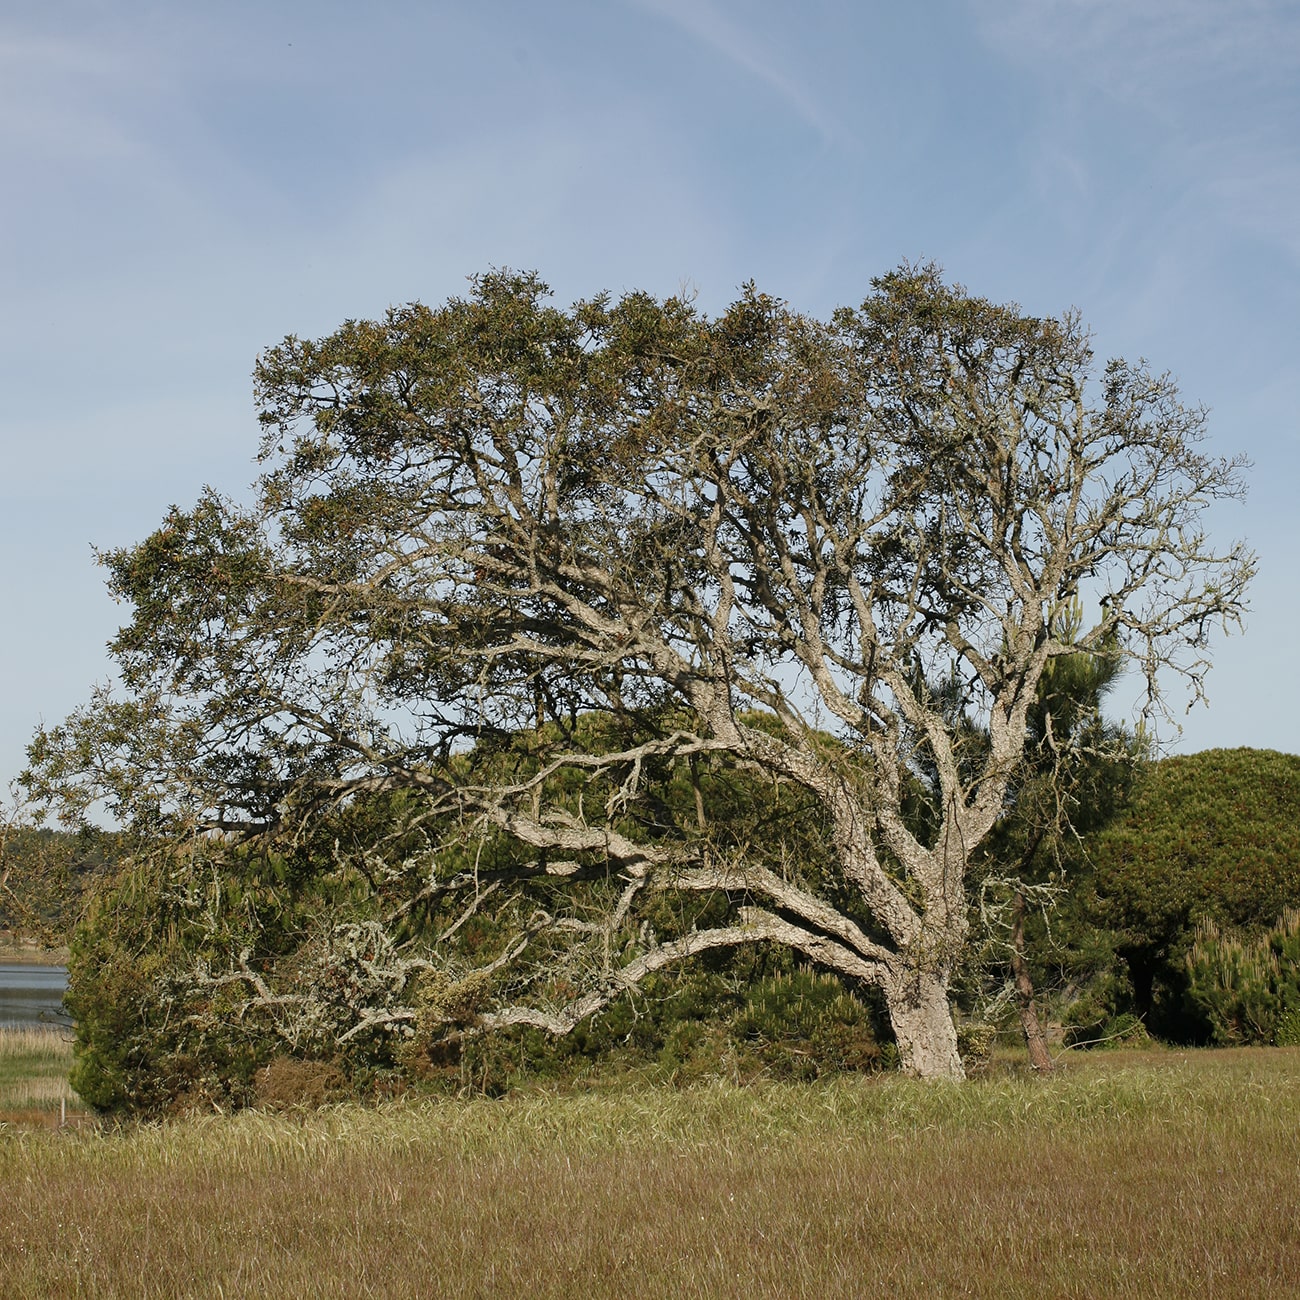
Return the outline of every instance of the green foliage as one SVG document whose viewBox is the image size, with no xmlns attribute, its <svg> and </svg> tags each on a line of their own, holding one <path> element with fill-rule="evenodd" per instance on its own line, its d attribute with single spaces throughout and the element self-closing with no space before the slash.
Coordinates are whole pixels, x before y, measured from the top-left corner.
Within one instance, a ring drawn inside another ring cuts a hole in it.
<svg viewBox="0 0 1300 1300">
<path fill-rule="evenodd" d="M 958 1030 L 958 1041 L 962 1056 L 968 1070 L 979 1070 L 987 1068 L 997 1041 L 999 1030 L 997 1025 L 986 1021 L 971 1020 L 962 1024 Z"/>
<path fill-rule="evenodd" d="M 117 1114 L 152 1115 L 197 1107 L 293 1104 L 427 1087 L 498 1094 L 522 1083 L 632 1070 L 683 1083 L 703 1076 L 807 1078 L 843 1071 L 879 1068 L 892 1059 L 880 1006 L 828 976 L 804 972 L 781 948 L 713 952 L 679 972 L 659 973 L 559 1039 L 528 1027 L 485 1036 L 471 1029 L 477 1010 L 512 987 L 490 961 L 517 935 L 517 919 L 545 899 L 546 884 L 501 909 L 482 909 L 435 951 L 428 938 L 447 931 L 461 903 L 408 910 L 401 952 L 378 920 L 392 907 L 394 882 L 370 881 L 342 851 L 313 868 L 213 841 L 201 853 L 144 855 L 102 890 L 79 929 L 71 953 L 68 1004 L 76 1019 L 74 1087 L 90 1105 Z M 335 827 L 374 843 L 403 834 L 404 809 L 385 800 L 383 808 L 349 808 Z M 660 896 L 644 915 L 668 937 L 706 917 L 707 907 L 680 913 Z M 731 824 L 715 828 L 720 840 L 743 835 L 748 803 L 740 798 Z M 563 975 L 551 975 L 543 991 L 560 1000 L 573 995 Z M 495 859 L 490 850 L 477 855 L 485 873 Z M 546 949 L 536 959 L 544 968 L 553 960 Z"/>
<path fill-rule="evenodd" d="M 676 972 L 664 971 L 558 1040 L 529 1027 L 486 1036 L 471 1032 L 477 1014 L 525 985 L 542 1001 L 559 1005 L 579 992 L 586 973 L 568 946 L 547 933 L 533 933 L 528 956 L 508 969 L 496 965 L 560 889 L 543 871 L 530 881 L 512 877 L 520 850 L 508 837 L 441 838 L 419 801 L 402 792 L 348 802 L 288 854 L 210 837 L 180 852 L 146 846 L 100 894 L 77 934 L 70 960 L 69 1005 L 77 1019 L 75 1085 L 85 1100 L 106 1111 L 146 1115 L 199 1105 L 233 1106 L 317 1095 L 376 1095 L 396 1087 L 433 1085 L 498 1093 L 521 1082 L 627 1067 L 682 1081 L 709 1074 L 808 1077 L 841 1070 L 876 1068 L 889 1057 L 879 1006 L 834 978 L 803 973 L 784 949 L 717 950 Z M 834 881 L 824 835 L 806 795 L 791 785 L 764 783 L 712 757 L 693 765 L 646 763 L 640 800 L 627 814 L 643 834 L 689 836 L 719 855 L 743 851 L 797 878 Z M 656 891 L 636 905 L 635 923 L 662 942 L 713 922 L 726 900 Z M 543 761 L 549 737 L 525 734 L 503 747 L 481 746 L 457 760 L 482 776 L 505 768 L 525 777 Z M 603 872 L 562 886 L 589 913 L 600 915 L 619 884 Z M 560 772 L 551 791 L 556 806 L 602 796 L 600 787 Z M 478 872 L 482 896 L 466 913 L 462 894 L 439 895 L 430 882 Z M 510 894 L 493 891 L 503 872 L 513 882 Z"/>
<path fill-rule="evenodd" d="M 1060 825 L 1060 744 L 1088 733 L 1086 674 L 1121 653 L 1141 667 L 1155 700 L 1168 679 L 1201 685 L 1206 627 L 1236 622 L 1255 563 L 1246 546 L 1210 547 L 1199 520 L 1212 500 L 1240 496 L 1242 462 L 1204 454 L 1205 412 L 1182 403 L 1173 380 L 1116 360 L 1099 372 L 1079 317 L 1041 318 L 973 296 L 925 265 L 879 277 L 861 306 L 818 321 L 749 286 L 719 317 L 638 291 L 557 308 L 537 275 L 494 270 L 439 307 L 408 304 L 313 341 L 288 337 L 256 363 L 262 469 L 246 504 L 205 492 L 191 509 L 174 508 L 144 542 L 101 554 L 112 594 L 132 610 L 112 645 L 119 684 L 33 739 L 23 783 L 31 798 L 76 825 L 102 806 L 138 839 L 133 867 L 79 941 L 73 992 L 86 1012 L 78 1077 L 106 1104 L 151 1109 L 183 1098 L 236 1103 L 278 1056 L 318 1062 L 361 1080 L 400 1070 L 412 1051 L 519 1024 L 562 1034 L 669 965 L 767 943 L 884 996 L 907 1070 L 953 1080 L 963 1074 L 946 995 L 969 928 L 963 898 L 974 856 L 999 823 L 1023 819 L 1026 863 L 1045 810 Z M 833 1060 L 870 1055 L 848 1010 L 809 985 L 785 1008 Z M 801 1069 L 754 1008 L 744 1039 L 777 1071 Z M 694 1059 L 715 1036 L 681 1022 L 679 1057 Z M 1080 594 L 1104 593 L 1084 627 Z M 1015 773 L 1028 737 L 1040 751 Z"/>
<path fill-rule="evenodd" d="M 251 1099 L 254 1072 L 285 1048 L 307 1059 L 343 1057 L 350 1067 L 381 1068 L 389 1061 L 390 1036 L 381 1025 L 341 1046 L 337 1040 L 361 1003 L 380 1008 L 393 1002 L 392 973 L 376 962 L 364 919 L 376 901 L 359 886 L 354 867 L 331 870 L 210 838 L 184 847 L 142 847 L 99 892 L 79 926 L 70 949 L 67 1005 L 76 1021 L 74 1087 L 89 1103 L 108 1111 L 149 1115 L 188 1105 L 239 1106 Z"/>
<path fill-rule="evenodd" d="M 416 1038 L 401 1054 L 406 1078 L 442 1089 L 500 1095 L 522 1084 L 576 1080 L 599 1081 L 626 1075 L 683 1086 L 709 1078 L 746 1081 L 761 1077 L 793 1081 L 880 1070 L 895 1065 L 896 1057 L 880 1000 L 871 990 L 851 989 L 836 977 L 794 965 L 787 952 L 761 948 L 718 957 L 676 975 L 658 976 L 557 1040 L 531 1028 L 485 1036 Z"/>
<path fill-rule="evenodd" d="M 1027 744 L 1021 765 L 1008 789 L 1006 812 L 983 848 L 976 877 L 976 905 L 983 924 L 964 967 L 961 989 L 968 1009 L 1000 1020 L 1014 1000 L 1026 1031 L 1042 1011 L 1064 1022 L 1067 1038 L 1098 1039 L 1115 1030 L 1110 1022 L 1130 1001 L 1127 982 L 1118 970 L 1113 940 L 1088 908 L 1088 870 L 1080 839 L 1106 825 L 1124 805 L 1146 757 L 1144 738 L 1103 717 L 1103 703 L 1122 672 L 1122 660 L 1114 642 L 1052 659 L 1046 666 L 1027 717 Z M 1077 599 L 1055 610 L 1052 629 L 1063 644 L 1074 645 L 1082 626 L 1082 607 Z"/>
<path fill-rule="evenodd" d="M 257 1060 L 247 1033 L 233 1016 L 222 1025 L 223 1012 L 234 1012 L 219 996 L 210 996 L 205 1004 L 178 995 L 177 976 L 195 963 L 211 959 L 219 949 L 219 939 L 194 921 L 168 887 L 173 883 L 153 865 L 129 865 L 96 899 L 75 935 L 69 959 L 69 984 L 65 1002 L 76 1022 L 72 1084 L 85 1101 L 104 1111 L 157 1114 L 187 1096 L 223 1105 L 240 1098 Z"/>
<path fill-rule="evenodd" d="M 1186 955 L 1202 922 L 1259 934 L 1287 909 L 1300 905 L 1300 825 L 1294 813 L 1300 805 L 1300 756 L 1243 748 L 1167 758 L 1148 767 L 1127 810 L 1110 826 L 1088 839 L 1087 850 L 1094 870 L 1095 918 L 1115 931 L 1117 948 L 1132 970 L 1139 1009 L 1151 1013 L 1153 1030 L 1177 1037 L 1194 1036 L 1200 1031 L 1185 1019 Z"/>
<path fill-rule="evenodd" d="M 810 1079 L 830 1073 L 863 1072 L 879 1068 L 888 1059 L 878 1040 L 871 1006 L 846 991 L 838 979 L 801 970 L 756 984 L 747 991 L 745 1004 L 732 1022 L 732 1039 L 749 1047 L 772 1076 L 779 1079 Z"/>
<path fill-rule="evenodd" d="M 1275 925 L 1262 933 L 1242 934 L 1222 930 L 1211 920 L 1202 920 L 1186 958 L 1188 1004 L 1211 1042 L 1224 1045 L 1249 1044 L 1296 1045 L 1300 1040 L 1300 910 L 1288 910 Z"/>
<path fill-rule="evenodd" d="M 121 850 L 119 835 L 87 827 L 76 833 L 29 825 L 0 827 L 0 930 L 38 939 L 48 947 L 56 948 L 68 945 L 74 928 L 99 881 L 109 874 Z"/>
<path fill-rule="evenodd" d="M 1287 907 L 1300 902 L 1300 822 L 1294 814 L 1300 803 L 1300 756 L 1243 748 L 1167 758 L 1150 767 L 1126 815 L 1090 843 L 1099 898 L 1110 920 L 1134 946 L 1164 947 L 1202 918 L 1233 926 L 1267 925 Z"/>
<path fill-rule="evenodd" d="M 1116 1004 L 1130 1000 L 1126 981 L 1114 987 L 1103 978 L 1096 989 L 1091 989 L 1065 1007 L 1063 1015 L 1063 1041 L 1069 1047 L 1094 1049 L 1109 1048 L 1141 1047 L 1150 1043 L 1151 1037 L 1141 1017 L 1130 1011 L 1116 1011 Z"/>
</svg>

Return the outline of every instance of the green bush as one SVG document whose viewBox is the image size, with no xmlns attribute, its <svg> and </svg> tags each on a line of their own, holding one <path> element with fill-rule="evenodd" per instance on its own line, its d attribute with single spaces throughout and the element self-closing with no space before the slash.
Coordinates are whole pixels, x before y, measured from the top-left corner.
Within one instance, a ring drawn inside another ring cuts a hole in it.
<svg viewBox="0 0 1300 1300">
<path fill-rule="evenodd" d="M 1294 811 L 1300 804 L 1300 756 L 1237 748 L 1169 758 L 1149 765 L 1127 808 L 1117 820 L 1085 842 L 1091 866 L 1094 919 L 1113 930 L 1116 949 L 1132 974 L 1135 1008 L 1162 1035 L 1195 1040 L 1204 1022 L 1188 1016 L 1186 957 L 1204 921 L 1254 935 L 1266 930 L 1285 909 L 1300 906 L 1300 826 Z"/>
<path fill-rule="evenodd" d="M 1063 1042 L 1069 1047 L 1098 1048 L 1139 1047 L 1150 1042 L 1150 1036 L 1142 1019 L 1131 1012 L 1116 1012 L 1107 1004 L 1083 997 L 1068 1009 L 1064 1022 Z"/>
<path fill-rule="evenodd" d="M 1217 1044 L 1268 1044 L 1289 1045 L 1300 1042 L 1300 910 L 1288 910 L 1272 929 L 1253 936 L 1221 931 L 1212 921 L 1203 921 L 1185 961 L 1188 973 L 1187 998 L 1191 1012 L 1202 1022 L 1207 1037 Z"/>
<path fill-rule="evenodd" d="M 558 1007 L 571 1002 L 602 956 L 591 934 L 534 923 L 565 910 L 600 916 L 612 911 L 627 883 L 603 871 L 564 885 L 542 872 L 506 892 L 489 882 L 473 907 L 459 891 L 432 889 L 430 882 L 508 875 L 521 851 L 509 838 L 431 820 L 426 805 L 403 795 L 346 800 L 308 835 L 244 841 L 211 836 L 147 845 L 106 885 L 78 931 L 71 955 L 69 1002 L 77 1019 L 76 1080 L 83 1097 L 105 1111 L 151 1115 L 191 1106 L 239 1107 L 268 1096 L 278 1104 L 301 1094 L 375 1096 L 413 1085 L 501 1093 L 518 1084 L 635 1068 L 680 1081 L 710 1075 L 800 1077 L 876 1067 L 889 1059 L 878 1006 L 833 979 L 802 973 L 789 951 L 765 944 L 704 953 L 680 969 L 665 969 L 558 1040 L 524 1027 L 485 1036 L 474 1032 L 476 1013 L 490 1006 Z M 828 871 L 827 833 L 795 790 L 759 787 L 743 773 L 701 760 L 697 768 L 645 765 L 641 815 L 683 824 L 720 854 L 743 851 L 797 869 L 814 882 Z M 614 939 L 626 952 L 722 922 L 728 903 L 721 895 L 670 897 L 664 891 L 644 891 Z M 534 770 L 538 737 L 524 735 L 499 750 L 482 745 L 456 762 Z M 573 809 L 612 792 L 574 786 Z"/>
<path fill-rule="evenodd" d="M 721 955 L 676 974 L 662 974 L 562 1038 L 554 1039 L 535 1029 L 517 1029 L 487 1036 L 414 1041 L 401 1055 L 407 1077 L 443 1088 L 499 1095 L 523 1084 L 605 1078 L 633 1072 L 659 1082 L 687 1085 L 705 1078 L 807 1080 L 842 1073 L 868 1072 L 892 1067 L 897 1055 L 884 1024 L 883 1007 L 830 975 L 795 967 L 785 951 L 758 949 Z"/>
<path fill-rule="evenodd" d="M 1274 1043 L 1278 1046 L 1300 1046 L 1300 1008 L 1292 1008 L 1279 1017 L 1274 1036 Z"/>
<path fill-rule="evenodd" d="M 75 1020 L 73 1086 L 87 1102 L 103 1111 L 151 1116 L 193 1106 L 239 1107 L 254 1098 L 256 1072 L 286 1049 L 308 1060 L 336 1057 L 334 1001 L 353 992 L 345 944 L 322 953 L 312 923 L 324 886 L 287 878 L 284 861 L 213 843 L 184 853 L 145 853 L 129 861 L 99 890 L 75 932 L 70 951 L 66 1004 Z M 250 1004 L 249 979 L 271 980 L 280 963 L 293 971 L 294 979 L 321 984 L 315 1004 L 320 1033 L 300 1032 L 294 1045 L 285 1041 L 282 1016 L 272 997 L 264 1005 Z M 353 1042 L 347 1069 L 383 1066 L 384 1045 L 360 1037 Z M 343 925 L 344 939 L 357 928 Z"/>
<path fill-rule="evenodd" d="M 226 934 L 202 934 L 168 895 L 167 881 L 153 865 L 129 865 L 114 882 L 99 893 L 75 934 L 69 957 L 69 983 L 65 1003 L 75 1019 L 74 1060 L 71 1084 L 84 1100 L 102 1111 L 155 1115 L 190 1103 L 240 1105 L 248 1099 L 253 1073 L 272 1048 L 238 1012 L 232 989 L 196 990 L 179 977 L 197 960 L 217 955 Z"/>
<path fill-rule="evenodd" d="M 210 853 L 178 860 L 163 854 L 127 865 L 100 893 L 77 932 L 70 958 L 68 1004 L 77 1021 L 73 1085 L 88 1103 L 111 1113 L 151 1116 L 195 1107 L 298 1104 L 343 1096 L 372 1097 L 420 1086 L 500 1094 L 518 1085 L 632 1071 L 683 1084 L 704 1077 L 795 1079 L 879 1068 L 892 1060 L 880 1008 L 831 977 L 798 969 L 787 950 L 765 946 L 705 954 L 680 970 L 665 970 L 558 1040 L 527 1027 L 480 1037 L 467 1031 L 479 1000 L 497 992 L 473 977 L 450 978 L 442 967 L 407 975 L 384 932 L 366 912 L 377 910 L 374 900 L 348 901 L 349 880 L 338 870 L 290 878 L 290 863 L 214 845 Z M 455 936 L 473 959 L 480 944 L 499 941 L 467 924 Z M 358 1033 L 358 1007 L 374 1017 L 375 1028 Z"/>
<path fill-rule="evenodd" d="M 1168 944 L 1203 917 L 1230 926 L 1269 925 L 1285 908 L 1300 904 L 1300 826 L 1294 814 L 1300 803 L 1300 756 L 1250 749 L 1216 750 L 1165 759 L 1148 767 L 1126 812 L 1089 842 L 1098 895 L 1111 921 L 1134 945 L 1157 946 Z"/>
<path fill-rule="evenodd" d="M 760 982 L 748 990 L 745 1003 L 730 1024 L 730 1036 L 738 1051 L 751 1053 L 767 1073 L 779 1079 L 809 1079 L 832 1073 L 868 1071 L 881 1068 L 884 1058 L 874 1027 L 871 1007 L 845 991 L 839 979 L 819 973 L 799 970 Z"/>
<path fill-rule="evenodd" d="M 985 1070 L 988 1066 L 999 1035 L 999 1026 L 980 1020 L 971 1020 L 961 1025 L 957 1032 L 959 1051 L 968 1073 L 977 1074 Z"/>
</svg>

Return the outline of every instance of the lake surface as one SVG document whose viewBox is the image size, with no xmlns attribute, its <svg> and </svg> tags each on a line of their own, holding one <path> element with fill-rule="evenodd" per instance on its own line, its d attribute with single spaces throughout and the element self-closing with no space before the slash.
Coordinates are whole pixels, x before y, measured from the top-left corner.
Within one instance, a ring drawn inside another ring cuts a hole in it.
<svg viewBox="0 0 1300 1300">
<path fill-rule="evenodd" d="M 0 1023 L 70 1023 L 62 1008 L 62 1000 L 67 984 L 67 971 L 65 967 L 0 962 Z"/>
</svg>

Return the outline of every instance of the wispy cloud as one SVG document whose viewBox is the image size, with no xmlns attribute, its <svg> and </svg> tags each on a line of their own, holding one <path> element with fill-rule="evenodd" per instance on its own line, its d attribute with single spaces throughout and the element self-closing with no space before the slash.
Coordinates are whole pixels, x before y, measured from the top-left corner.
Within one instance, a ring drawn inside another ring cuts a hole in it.
<svg viewBox="0 0 1300 1300">
<path fill-rule="evenodd" d="M 1199 62 L 1211 64 L 1227 78 L 1287 64 L 1295 57 L 1300 41 L 1292 0 L 1239 0 L 1229 7 L 1218 0 L 1147 0 L 1136 6 L 1129 0 L 971 0 L 971 8 L 986 31 L 1027 52 L 1062 54 L 1061 38 L 1072 41 L 1070 68 L 1105 76 L 1119 65 L 1144 65 L 1154 71 L 1167 70 L 1170 59 L 1180 65 Z M 1130 83 L 1129 90 L 1141 94 L 1143 85 Z"/>
<path fill-rule="evenodd" d="M 799 118 L 814 129 L 829 143 L 842 134 L 839 125 L 807 89 L 755 35 L 752 28 L 742 27 L 732 21 L 708 0 L 633 0 L 634 5 L 670 23 L 765 84 L 776 93 Z"/>
<path fill-rule="evenodd" d="M 1267 241 L 1300 266 L 1300 78 L 1300 12 L 1290 0 L 1239 0 L 1231 5 L 1209 0 L 1053 0 L 971 0 L 985 38 L 1002 56 L 1054 82 L 1057 121 L 1043 128 L 1044 148 L 1067 149 L 1071 121 L 1097 113 L 1098 97 L 1133 117 L 1134 135 L 1147 135 L 1155 148 L 1148 170 L 1175 176 L 1214 218 Z M 1095 166 L 1109 170 L 1110 160 L 1097 157 Z"/>
<path fill-rule="evenodd" d="M 0 31 L 0 148 L 34 154 L 88 158 L 134 153 L 135 145 L 129 134 L 101 108 L 103 96 L 125 93 L 135 83 L 131 68 L 114 54 L 74 38 L 61 40 L 24 38 Z"/>
</svg>

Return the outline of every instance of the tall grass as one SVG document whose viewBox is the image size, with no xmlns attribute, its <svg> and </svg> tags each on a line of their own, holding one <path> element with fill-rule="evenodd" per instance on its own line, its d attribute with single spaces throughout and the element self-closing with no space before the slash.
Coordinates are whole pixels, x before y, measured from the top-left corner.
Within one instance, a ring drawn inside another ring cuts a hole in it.
<svg viewBox="0 0 1300 1300">
<path fill-rule="evenodd" d="M 818 1084 L 517 1094 L 502 1101 L 426 1101 L 288 1115 L 213 1116 L 117 1133 L 12 1133 L 0 1140 L 0 1272 L 6 1294 L 29 1296 L 583 1296 L 587 1300 L 619 1296 L 1239 1296 L 1300 1294 L 1300 1050 L 1115 1055 L 1079 1062 L 1049 1081 L 1008 1078 L 956 1087 L 925 1086 L 895 1077 Z"/>
<path fill-rule="evenodd" d="M 69 1086 L 68 1076 L 72 1060 L 71 1031 L 60 1027 L 22 1024 L 0 1024 L 0 1126 L 27 1123 L 49 1124 L 65 1119 L 69 1112 L 78 1120 L 86 1117 L 85 1108 Z"/>
</svg>

